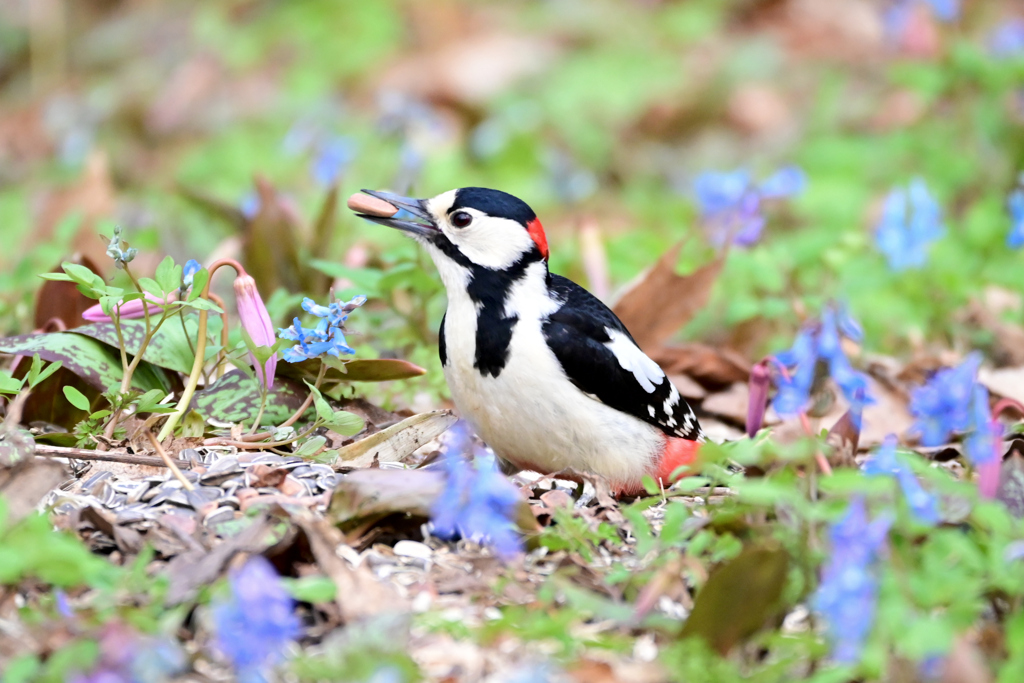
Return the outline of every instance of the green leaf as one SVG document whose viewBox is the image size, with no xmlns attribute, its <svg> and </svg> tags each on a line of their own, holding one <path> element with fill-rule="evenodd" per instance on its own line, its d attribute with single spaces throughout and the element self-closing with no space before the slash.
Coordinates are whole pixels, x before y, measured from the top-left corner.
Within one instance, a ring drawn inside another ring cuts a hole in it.
<svg viewBox="0 0 1024 683">
<path fill-rule="evenodd" d="M 192 302 L 198 298 L 201 294 L 206 285 L 209 280 L 209 272 L 206 268 L 202 268 L 194 274 L 192 287 L 187 297 L 187 302 Z"/>
<path fill-rule="evenodd" d="M 156 269 L 154 276 L 156 281 L 166 294 L 167 293 L 177 290 L 181 284 L 183 270 L 182 266 L 176 265 L 172 256 L 166 256 Z"/>
<path fill-rule="evenodd" d="M 37 276 L 45 280 L 57 281 L 74 282 L 75 280 L 65 273 L 45 273 Z"/>
<path fill-rule="evenodd" d="M 89 409 L 89 401 L 85 395 L 77 389 L 71 386 L 64 386 L 63 391 L 64 395 L 73 406 L 84 411 Z"/>
<path fill-rule="evenodd" d="M 100 288 L 104 286 L 102 278 L 87 267 L 82 265 L 69 262 L 63 262 L 62 268 L 72 281 L 85 286 L 93 288 Z"/>
<path fill-rule="evenodd" d="M 139 285 L 147 292 L 161 298 L 165 296 L 168 290 L 164 290 L 158 282 L 150 278 L 143 277 L 139 279 Z"/>
<path fill-rule="evenodd" d="M 190 407 L 209 419 L 225 422 L 240 423 L 254 418 L 259 408 L 261 397 L 259 384 L 253 379 L 247 377 L 239 370 L 232 370 L 202 391 L 197 392 Z M 304 401 L 307 394 L 303 386 L 294 380 L 284 378 L 276 380 L 267 398 L 267 403 L 261 424 L 274 424 L 284 421 L 298 409 Z"/>
<path fill-rule="evenodd" d="M 282 584 L 296 601 L 311 603 L 330 603 L 335 599 L 337 592 L 337 587 L 333 580 L 325 576 L 307 576 L 296 579 L 282 579 Z"/>
<path fill-rule="evenodd" d="M 310 438 L 294 451 L 294 455 L 305 458 L 311 457 L 323 448 L 327 441 L 326 437 L 322 436 L 315 436 Z"/>
<path fill-rule="evenodd" d="M 24 379 L 15 379 L 9 371 L 5 370 L 0 372 L 0 393 L 11 394 L 16 394 L 20 392 L 24 384 Z"/>
<path fill-rule="evenodd" d="M 29 386 L 33 388 L 46 379 L 55 372 L 62 367 L 62 362 L 58 361 L 44 366 L 42 360 L 37 353 L 35 354 L 27 377 Z"/>
<path fill-rule="evenodd" d="M 344 436 L 352 436 L 359 433 L 365 427 L 365 421 L 359 416 L 353 413 L 346 411 L 340 410 L 333 412 L 329 418 L 324 421 L 326 425 L 333 431 Z"/>
<path fill-rule="evenodd" d="M 109 387 L 120 384 L 123 372 L 118 352 L 107 345 L 76 332 L 85 328 L 76 328 L 75 332 L 63 332 L 22 335 L 0 339 L 0 353 L 23 355 L 37 354 L 44 360 L 62 362 L 63 368 L 69 370 L 99 390 L 106 391 Z M 164 371 L 149 363 L 144 362 L 139 364 L 133 376 L 133 387 L 144 391 L 159 388 L 170 392 L 170 380 Z"/>
</svg>

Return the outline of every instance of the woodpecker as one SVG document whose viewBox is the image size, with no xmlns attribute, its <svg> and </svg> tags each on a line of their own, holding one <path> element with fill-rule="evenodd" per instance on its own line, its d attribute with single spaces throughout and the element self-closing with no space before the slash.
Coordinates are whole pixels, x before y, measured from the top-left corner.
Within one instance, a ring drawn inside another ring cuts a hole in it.
<svg viewBox="0 0 1024 683">
<path fill-rule="evenodd" d="M 398 209 L 385 215 L 357 213 L 360 217 L 410 234 L 429 252 L 447 291 L 448 307 L 440 325 L 439 355 L 456 408 L 501 460 L 507 473 L 526 469 L 549 475 L 569 468 L 602 476 L 622 495 L 643 492 L 642 477 L 650 475 L 667 485 L 678 467 L 692 463 L 705 436 L 693 411 L 660 367 L 641 350 L 617 315 L 584 288 L 548 270 L 548 243 L 541 223 L 528 204 L 506 192 L 469 186 L 421 200 L 379 191 L 362 191 Z"/>
</svg>

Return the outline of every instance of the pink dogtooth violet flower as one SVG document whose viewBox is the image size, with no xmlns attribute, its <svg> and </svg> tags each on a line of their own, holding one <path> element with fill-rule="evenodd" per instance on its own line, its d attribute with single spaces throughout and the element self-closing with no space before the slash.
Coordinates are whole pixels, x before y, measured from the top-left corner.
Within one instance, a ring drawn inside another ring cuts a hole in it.
<svg viewBox="0 0 1024 683">
<path fill-rule="evenodd" d="M 243 272 L 236 277 L 233 284 L 239 317 L 243 328 L 257 346 L 272 347 L 276 342 L 276 334 L 266 307 L 259 293 L 254 278 Z M 277 354 L 272 355 L 261 368 L 254 355 L 250 352 L 250 360 L 261 383 L 268 389 L 272 389 L 277 363 Z"/>
<path fill-rule="evenodd" d="M 120 320 L 142 319 L 145 315 L 144 308 L 147 304 L 141 299 L 134 299 L 130 301 L 117 304 Z M 82 316 L 86 321 L 95 323 L 112 322 L 112 318 L 105 313 L 99 303 L 90 307 L 83 312 Z M 173 294 L 165 299 L 146 293 L 145 295 L 150 315 L 161 313 L 164 305 L 176 299 Z"/>
</svg>

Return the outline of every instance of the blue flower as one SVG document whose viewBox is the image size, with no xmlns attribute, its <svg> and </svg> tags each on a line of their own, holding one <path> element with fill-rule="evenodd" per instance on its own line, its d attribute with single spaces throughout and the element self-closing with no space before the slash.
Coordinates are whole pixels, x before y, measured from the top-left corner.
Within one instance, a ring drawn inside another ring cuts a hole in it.
<svg viewBox="0 0 1024 683">
<path fill-rule="evenodd" d="M 463 455 L 471 452 L 469 433 L 465 424 L 461 422 L 451 429 L 452 439 L 443 455 L 443 464 L 446 474 L 446 486 L 440 497 L 435 501 L 431 511 L 434 534 L 441 538 L 450 539 L 460 535 L 478 542 L 484 542 L 492 548 L 499 557 L 508 558 L 521 552 L 523 546 L 515 529 L 514 519 L 521 497 L 509 480 L 497 470 L 493 463 L 486 463 L 480 458 L 467 458 Z"/>
<path fill-rule="evenodd" d="M 344 333 L 344 325 L 348 318 L 349 313 L 366 302 L 367 297 L 360 295 L 347 302 L 332 302 L 325 306 L 317 304 L 311 299 L 305 298 L 301 304 L 304 310 L 320 319 L 315 328 L 304 328 L 298 318 L 294 319 L 292 327 L 279 329 L 279 338 L 298 342 L 297 345 L 283 351 L 281 356 L 288 362 L 298 362 L 326 355 L 338 357 L 342 354 L 351 354 L 355 352 L 347 343 Z"/>
<path fill-rule="evenodd" d="M 892 191 L 886 199 L 881 219 L 877 226 L 875 238 L 878 249 L 886 256 L 890 269 L 897 272 L 912 268 L 920 268 L 927 262 L 929 245 L 945 233 L 941 208 L 931 195 L 922 179 L 916 177 L 907 189 L 898 188 Z"/>
<path fill-rule="evenodd" d="M 792 348 L 775 355 L 776 361 L 787 369 L 789 376 L 781 374 L 777 382 L 778 390 L 773 405 L 778 414 L 787 417 L 795 416 L 807 407 L 818 361 L 826 362 L 833 381 L 838 385 L 851 406 L 853 414 L 858 418 L 864 406 L 871 403 L 866 376 L 853 368 L 841 347 L 842 335 L 858 342 L 862 335 L 860 328 L 843 307 L 830 305 L 823 310 L 820 322 L 806 327 L 799 333 Z"/>
<path fill-rule="evenodd" d="M 907 466 L 899 461 L 897 454 L 897 441 L 895 435 L 890 435 L 885 438 L 883 445 L 864 465 L 864 473 L 870 476 L 890 476 L 896 478 L 915 517 L 923 524 L 936 525 L 940 519 L 937 502 L 934 496 L 924 490 L 917 478 Z"/>
<path fill-rule="evenodd" d="M 720 247 L 729 242 L 742 246 L 750 246 L 757 242 L 765 225 L 765 219 L 761 212 L 762 201 L 766 199 L 779 199 L 792 196 L 802 191 L 805 184 L 804 172 L 795 166 L 789 166 L 778 171 L 758 186 L 753 180 L 749 172 L 743 169 L 727 172 L 703 172 L 693 182 L 693 193 L 699 206 L 704 224 L 713 243 Z"/>
<path fill-rule="evenodd" d="M 960 0 L 890 0 L 890 6 L 886 9 L 884 21 L 887 32 L 890 36 L 903 36 L 916 6 L 926 6 L 938 20 L 949 23 L 958 19 L 960 14 Z"/>
<path fill-rule="evenodd" d="M 978 466 L 990 463 L 1001 456 L 998 448 L 1001 444 L 1002 434 L 1001 426 L 992 419 L 989 404 L 989 397 L 987 389 L 982 385 L 975 386 L 970 408 L 970 425 L 972 429 L 965 442 L 966 452 L 973 465 Z"/>
<path fill-rule="evenodd" d="M 192 286 L 193 284 L 195 274 L 202 268 L 201 263 L 193 259 L 188 261 L 183 268 L 183 280 L 182 289 L 186 289 Z"/>
<path fill-rule="evenodd" d="M 1008 58 L 1017 57 L 1024 54 L 1024 19 L 1018 18 L 1013 18 L 1001 24 L 989 34 L 988 43 L 989 49 L 993 56 L 1000 58 Z"/>
<path fill-rule="evenodd" d="M 1008 200 L 1008 207 L 1012 221 L 1012 225 L 1007 237 L 1007 245 L 1011 248 L 1018 249 L 1024 246 L 1024 189 L 1018 188 L 1010 196 Z"/>
<path fill-rule="evenodd" d="M 276 572 L 269 562 L 261 556 L 254 556 L 240 569 L 232 572 L 229 577 L 231 596 L 217 602 L 213 605 L 213 617 L 217 646 L 230 661 L 242 681 L 264 681 L 266 671 L 283 660 L 286 648 L 300 633 L 300 623 L 294 612 L 294 602 L 282 585 Z"/>
<path fill-rule="evenodd" d="M 331 137 L 317 146 L 316 154 L 311 165 L 311 173 L 316 181 L 321 185 L 326 187 L 335 184 L 340 176 L 355 158 L 356 146 L 351 139 L 344 137 Z"/>
<path fill-rule="evenodd" d="M 911 390 L 910 412 L 916 420 L 912 428 L 921 435 L 921 444 L 930 447 L 938 446 L 948 442 L 953 433 L 965 431 L 971 424 L 970 404 L 975 394 L 974 390 L 977 371 L 982 360 L 979 353 L 971 353 L 959 367 L 939 369 L 925 385 Z"/>
<path fill-rule="evenodd" d="M 851 664 L 858 661 L 865 641 L 873 625 L 878 585 L 874 564 L 879 550 L 886 537 L 893 518 L 885 514 L 868 523 L 864 499 L 858 498 L 852 501 L 844 517 L 830 527 L 832 553 L 822 572 L 822 581 L 812 600 L 813 607 L 826 621 L 834 659 L 841 663 Z"/>
</svg>

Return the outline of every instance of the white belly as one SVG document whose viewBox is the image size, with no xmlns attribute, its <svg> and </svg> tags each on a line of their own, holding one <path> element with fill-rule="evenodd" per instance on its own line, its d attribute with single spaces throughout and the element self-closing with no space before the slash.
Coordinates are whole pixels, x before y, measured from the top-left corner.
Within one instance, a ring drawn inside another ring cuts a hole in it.
<svg viewBox="0 0 1024 683">
<path fill-rule="evenodd" d="M 548 473 L 570 468 L 602 475 L 618 486 L 639 483 L 643 475 L 650 472 L 664 441 L 660 432 L 643 421 L 609 407 L 579 390 L 566 379 L 559 363 L 544 341 L 539 319 L 520 319 L 514 327 L 509 358 L 498 377 L 484 376 L 473 366 L 475 358 L 475 338 L 476 318 L 475 307 L 467 301 L 449 305 L 445 327 L 447 358 L 445 375 L 458 411 L 473 425 L 481 438 L 501 457 L 522 468 Z"/>
</svg>

